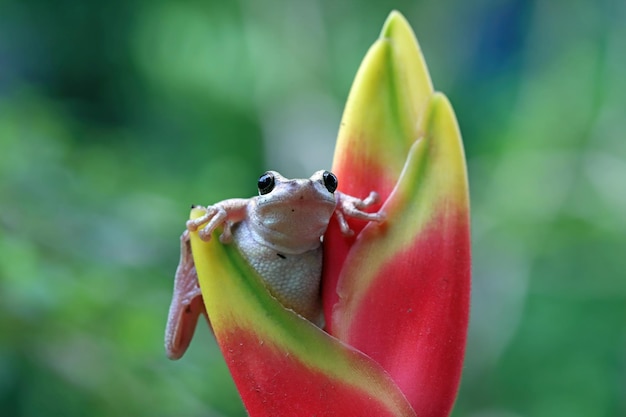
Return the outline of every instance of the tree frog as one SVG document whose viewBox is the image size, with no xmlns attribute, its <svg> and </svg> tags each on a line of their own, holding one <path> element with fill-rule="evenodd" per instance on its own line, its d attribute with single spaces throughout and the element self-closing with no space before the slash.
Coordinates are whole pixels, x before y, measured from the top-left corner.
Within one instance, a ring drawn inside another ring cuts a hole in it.
<svg viewBox="0 0 626 417">
<path fill-rule="evenodd" d="M 267 171 L 258 178 L 258 196 L 246 199 L 240 198 L 228 199 L 206 207 L 195 206 L 204 210 L 205 214 L 194 220 L 187 221 L 185 230 L 181 236 L 181 251 L 180 260 L 175 276 L 174 290 L 165 332 L 165 345 L 167 356 L 171 359 L 178 359 L 184 354 L 192 338 L 199 315 L 206 314 L 190 247 L 189 232 L 197 231 L 201 240 L 210 241 L 213 230 L 221 226 L 222 232 L 219 239 L 223 244 L 233 243 L 261 278 L 272 295 L 285 306 L 318 325 L 323 325 L 320 295 L 320 283 L 322 268 L 322 238 L 333 215 L 338 222 L 342 232 L 346 237 L 354 234 L 347 223 L 346 217 L 378 222 L 384 221 L 384 212 L 369 213 L 362 210 L 379 201 L 378 193 L 372 191 L 364 200 L 336 191 L 339 182 L 333 173 L 322 170 L 315 172 L 309 179 L 288 179 L 275 171 Z"/>
</svg>

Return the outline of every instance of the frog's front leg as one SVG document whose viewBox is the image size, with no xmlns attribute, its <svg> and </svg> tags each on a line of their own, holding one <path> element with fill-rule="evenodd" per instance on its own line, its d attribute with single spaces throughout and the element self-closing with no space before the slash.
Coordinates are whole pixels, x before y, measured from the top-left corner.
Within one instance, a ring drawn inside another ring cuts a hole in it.
<svg viewBox="0 0 626 417">
<path fill-rule="evenodd" d="M 200 228 L 198 232 L 199 237 L 205 241 L 209 241 L 214 230 L 219 226 L 223 226 L 223 230 L 219 240 L 223 243 L 229 243 L 232 239 L 232 234 L 231 229 L 232 225 L 245 219 L 249 199 L 234 198 L 222 201 L 210 206 L 205 207 L 197 206 L 193 207 L 204 210 L 205 214 L 195 219 L 187 221 L 186 225 L 188 231 L 196 231 Z M 205 224 L 202 228 L 199 227 Z"/>
<path fill-rule="evenodd" d="M 346 216 L 369 221 L 382 222 L 385 218 L 385 213 L 382 211 L 372 213 L 361 210 L 367 208 L 379 201 L 379 194 L 373 191 L 364 199 L 360 199 L 337 191 L 335 194 L 337 202 L 337 206 L 335 210 L 335 215 L 339 223 L 341 231 L 344 235 L 349 236 L 353 235 L 354 233 L 350 228 L 346 220 Z"/>
</svg>

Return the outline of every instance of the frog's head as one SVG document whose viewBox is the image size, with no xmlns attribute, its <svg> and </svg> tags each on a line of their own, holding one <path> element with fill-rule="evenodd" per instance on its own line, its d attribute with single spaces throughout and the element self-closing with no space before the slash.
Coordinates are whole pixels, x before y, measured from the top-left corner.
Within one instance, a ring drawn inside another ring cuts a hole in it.
<svg viewBox="0 0 626 417">
<path fill-rule="evenodd" d="M 259 196 L 255 197 L 249 209 L 248 215 L 258 234 L 265 234 L 264 238 L 268 241 L 279 240 L 294 246 L 306 246 L 307 242 L 319 245 L 319 239 L 324 233 L 336 207 L 336 199 L 334 193 L 338 184 L 336 176 L 330 172 L 321 170 L 316 172 L 309 179 L 289 179 L 284 177 L 276 171 L 269 171 L 260 176 L 258 182 Z"/>
</svg>

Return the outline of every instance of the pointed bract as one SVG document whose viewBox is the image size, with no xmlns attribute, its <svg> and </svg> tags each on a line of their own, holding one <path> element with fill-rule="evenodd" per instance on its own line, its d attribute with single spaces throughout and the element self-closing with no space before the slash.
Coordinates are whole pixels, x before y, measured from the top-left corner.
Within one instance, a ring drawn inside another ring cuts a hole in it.
<svg viewBox="0 0 626 417">
<path fill-rule="evenodd" d="M 430 76 L 417 41 L 406 19 L 394 10 L 386 20 L 379 39 L 371 46 L 358 71 L 352 86 L 340 126 L 332 169 L 339 179 L 339 190 L 350 195 L 366 196 L 374 189 L 384 201 L 396 184 L 411 146 L 423 133 L 422 125 L 424 110 L 433 92 Z M 327 319 L 337 299 L 335 288 L 341 266 L 354 239 L 345 239 L 336 224 L 331 223 L 325 237 L 324 285 L 323 290 L 324 306 Z M 357 235 L 366 223 L 357 221 L 350 224 Z"/>
<path fill-rule="evenodd" d="M 387 20 L 378 41 L 371 48 L 361 66 L 352 88 L 342 122 L 333 166 L 346 192 L 359 196 L 373 189 L 387 199 L 383 207 L 388 220 L 382 225 L 360 223 L 352 227 L 361 233 L 351 240 L 344 239 L 333 224 L 325 236 L 325 253 L 323 283 L 323 299 L 328 331 L 343 341 L 369 355 L 386 369 L 402 390 L 419 416 L 448 416 L 455 398 L 461 374 L 468 320 L 470 285 L 470 246 L 468 186 L 463 146 L 454 113 L 445 95 L 434 93 L 425 63 L 410 26 L 399 13 L 393 12 Z"/>
<path fill-rule="evenodd" d="M 470 286 L 470 247 L 468 190 L 462 144 L 452 109 L 444 95 L 436 94 L 431 99 L 425 125 L 425 136 L 414 143 L 399 181 L 383 208 L 388 214 L 388 221 L 382 226 L 371 224 L 364 229 L 352 247 L 344 263 L 338 282 L 339 302 L 333 307 L 332 322 L 333 335 L 370 356 L 386 369 L 408 398 L 417 414 L 421 416 L 447 416 L 455 399 L 462 367 L 468 319 Z"/>
</svg>

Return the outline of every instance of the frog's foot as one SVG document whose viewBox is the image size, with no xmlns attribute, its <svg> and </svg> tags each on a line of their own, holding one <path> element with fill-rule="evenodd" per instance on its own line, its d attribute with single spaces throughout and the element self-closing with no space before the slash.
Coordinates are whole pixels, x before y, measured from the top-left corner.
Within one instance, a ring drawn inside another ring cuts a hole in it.
<svg viewBox="0 0 626 417">
<path fill-rule="evenodd" d="M 232 229 L 231 229 L 234 223 L 230 221 L 225 221 L 223 225 L 223 230 L 219 238 L 220 242 L 226 244 L 231 243 L 232 241 Z"/>
<path fill-rule="evenodd" d="M 226 210 L 222 207 L 218 205 L 203 207 L 199 206 L 195 207 L 205 210 L 205 214 L 195 219 L 186 221 L 186 226 L 188 231 L 196 231 L 200 228 L 198 232 L 199 237 L 204 241 L 210 241 L 212 233 L 216 228 L 226 221 L 228 215 Z M 202 228 L 199 227 L 206 223 Z"/>
<path fill-rule="evenodd" d="M 192 254 L 189 237 L 189 231 L 185 230 L 181 236 L 180 261 L 176 271 L 173 295 L 169 311 L 165 335 L 165 347 L 167 356 L 171 359 L 178 359 L 184 354 L 192 338 L 199 315 L 205 312 L 201 293 Z"/>
<path fill-rule="evenodd" d="M 337 200 L 337 207 L 335 214 L 340 226 L 341 231 L 344 235 L 349 236 L 353 235 L 354 233 L 350 228 L 346 220 L 346 216 L 369 221 L 382 222 L 385 218 L 385 214 L 382 210 L 374 213 L 366 212 L 362 210 L 371 206 L 379 201 L 380 197 L 376 192 L 372 191 L 365 199 L 360 199 L 340 192 L 336 192 Z"/>
<path fill-rule="evenodd" d="M 201 295 L 191 248 L 190 239 L 188 230 L 185 230 L 180 238 L 181 245 L 180 260 L 176 271 L 175 280 L 175 292 L 184 306 L 189 305 L 195 297 Z"/>
</svg>

